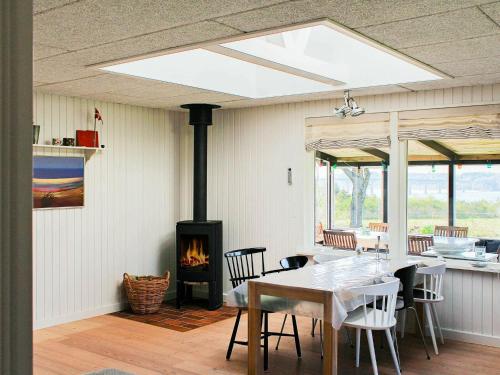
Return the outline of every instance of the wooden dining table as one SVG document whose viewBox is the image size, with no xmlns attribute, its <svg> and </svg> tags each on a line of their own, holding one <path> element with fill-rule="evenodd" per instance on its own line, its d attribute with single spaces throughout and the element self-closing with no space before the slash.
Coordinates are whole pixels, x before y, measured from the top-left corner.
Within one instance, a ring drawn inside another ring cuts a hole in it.
<svg viewBox="0 0 500 375">
<path fill-rule="evenodd" d="M 338 374 L 337 360 L 338 356 L 338 344 L 337 329 L 340 329 L 342 322 L 347 316 L 347 312 L 354 310 L 357 306 L 349 298 L 348 288 L 370 284 L 384 276 L 390 275 L 398 269 L 413 264 L 423 263 L 423 258 L 410 258 L 398 260 L 385 260 L 361 255 L 342 259 L 338 261 L 315 265 L 296 270 L 274 274 L 261 278 L 248 281 L 247 289 L 248 297 L 248 375 L 261 374 L 263 370 L 261 354 L 261 310 L 267 310 L 267 306 L 262 306 L 261 297 L 266 296 L 278 297 L 295 301 L 303 301 L 315 303 L 322 306 L 322 313 L 320 318 L 324 320 L 323 343 L 324 347 L 323 370 L 323 375 L 334 375 Z M 434 262 L 428 258 L 426 262 Z"/>
</svg>

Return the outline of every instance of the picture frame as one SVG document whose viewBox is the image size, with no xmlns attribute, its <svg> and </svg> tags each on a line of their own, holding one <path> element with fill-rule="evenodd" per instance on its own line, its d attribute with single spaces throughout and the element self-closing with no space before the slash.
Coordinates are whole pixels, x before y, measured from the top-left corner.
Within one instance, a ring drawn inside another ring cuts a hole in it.
<svg viewBox="0 0 500 375">
<path fill-rule="evenodd" d="M 33 157 L 33 181 L 32 185 L 33 199 L 33 209 L 79 208 L 84 207 L 85 197 L 85 157 L 47 156 L 38 155 Z"/>
</svg>

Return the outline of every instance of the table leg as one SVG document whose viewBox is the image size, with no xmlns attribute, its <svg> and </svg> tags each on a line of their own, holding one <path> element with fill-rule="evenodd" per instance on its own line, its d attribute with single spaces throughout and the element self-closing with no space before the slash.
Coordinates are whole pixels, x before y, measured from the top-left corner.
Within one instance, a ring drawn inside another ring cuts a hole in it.
<svg viewBox="0 0 500 375">
<path fill-rule="evenodd" d="M 248 358 L 248 375 L 256 375 L 262 373 L 262 364 L 260 352 L 261 321 L 261 317 L 260 294 L 256 285 L 251 280 L 248 284 Z"/>
<path fill-rule="evenodd" d="M 323 339 L 324 341 L 323 346 L 324 350 L 323 369 L 323 375 L 337 375 L 338 371 L 337 370 L 338 343 L 337 332 L 332 326 L 331 322 L 332 312 L 332 297 L 331 293 L 325 297 L 323 310 L 324 312 L 324 328 Z"/>
</svg>

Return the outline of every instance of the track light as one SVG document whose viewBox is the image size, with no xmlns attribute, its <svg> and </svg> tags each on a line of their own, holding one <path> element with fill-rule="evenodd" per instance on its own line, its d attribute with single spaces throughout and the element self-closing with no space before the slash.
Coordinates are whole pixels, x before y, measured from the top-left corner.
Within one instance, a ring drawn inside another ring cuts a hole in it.
<svg viewBox="0 0 500 375">
<path fill-rule="evenodd" d="M 354 98 L 349 96 L 349 92 L 347 89 L 344 93 L 344 104 L 339 108 L 335 108 L 334 112 L 335 116 L 342 119 L 346 117 L 349 112 L 352 117 L 361 115 L 365 113 L 365 109 L 363 107 L 359 107 L 357 103 Z"/>
</svg>

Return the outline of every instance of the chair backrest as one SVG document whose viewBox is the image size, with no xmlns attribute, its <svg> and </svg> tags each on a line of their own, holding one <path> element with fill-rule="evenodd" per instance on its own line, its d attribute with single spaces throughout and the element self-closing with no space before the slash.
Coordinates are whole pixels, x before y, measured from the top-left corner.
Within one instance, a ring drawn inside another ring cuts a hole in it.
<svg viewBox="0 0 500 375">
<path fill-rule="evenodd" d="M 392 277 L 390 278 L 383 278 L 383 283 L 373 285 L 351 288 L 348 290 L 355 295 L 363 296 L 364 324 L 369 327 L 388 326 L 394 318 L 398 291 L 400 280 Z M 373 314 L 368 314 L 367 304 L 374 302 L 372 301 L 377 301 Z"/>
<path fill-rule="evenodd" d="M 368 228 L 369 226 L 370 231 L 381 232 L 388 232 L 388 224 L 386 223 L 369 223 Z"/>
<path fill-rule="evenodd" d="M 398 278 L 402 285 L 402 289 L 400 293 L 403 299 L 404 307 L 405 308 L 414 306 L 414 302 L 413 291 L 415 283 L 415 278 L 417 267 L 416 265 L 411 265 L 398 270 L 394 273 L 394 277 Z"/>
<path fill-rule="evenodd" d="M 336 248 L 354 250 L 356 250 L 357 243 L 356 234 L 353 232 L 338 230 L 324 230 L 324 246 L 332 246 Z"/>
<path fill-rule="evenodd" d="M 250 279 L 260 278 L 260 272 L 255 268 L 254 259 L 254 255 L 258 258 L 259 253 L 261 260 L 261 272 L 265 272 L 264 253 L 267 249 L 263 247 L 258 247 L 254 248 L 249 248 L 230 251 L 223 254 L 226 259 L 230 276 L 230 280 L 234 288 L 246 281 Z"/>
<path fill-rule="evenodd" d="M 283 269 L 295 269 L 304 267 L 307 263 L 308 261 L 308 257 L 306 256 L 302 256 L 298 255 L 300 256 L 292 256 L 284 258 L 280 260 L 280 264 Z"/>
<path fill-rule="evenodd" d="M 464 238 L 467 237 L 468 233 L 468 227 L 446 226 L 435 226 L 434 233 L 435 236 L 454 237 Z"/>
<path fill-rule="evenodd" d="M 427 251 L 429 246 L 433 246 L 434 244 L 434 240 L 432 236 L 431 236 L 408 235 L 408 254 L 412 255 L 410 254 L 418 255 L 425 251 Z"/>
<path fill-rule="evenodd" d="M 417 274 L 423 275 L 423 299 L 428 300 L 438 300 L 442 298 L 442 289 L 443 277 L 446 271 L 446 264 L 442 262 L 435 265 L 417 268 Z"/>
</svg>

